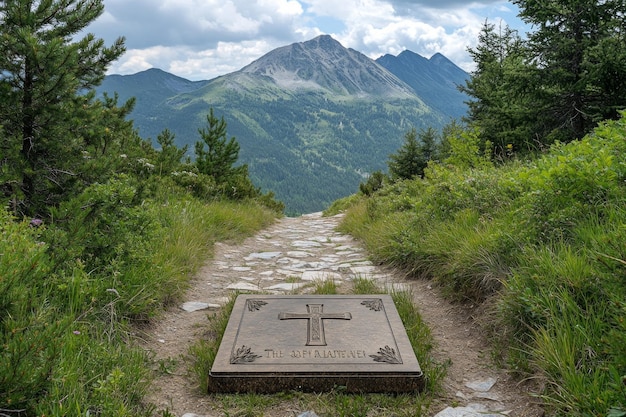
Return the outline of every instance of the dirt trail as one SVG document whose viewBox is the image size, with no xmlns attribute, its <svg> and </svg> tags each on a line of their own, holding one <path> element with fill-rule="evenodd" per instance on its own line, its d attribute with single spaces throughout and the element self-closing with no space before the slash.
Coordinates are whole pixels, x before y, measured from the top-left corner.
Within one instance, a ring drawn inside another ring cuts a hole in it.
<svg viewBox="0 0 626 417">
<path fill-rule="evenodd" d="M 487 341 L 472 316 L 472 308 L 449 304 L 425 281 L 407 281 L 400 275 L 371 264 L 360 244 L 350 237 L 334 231 L 342 216 L 323 218 L 319 212 L 295 218 L 283 218 L 270 227 L 237 245 L 217 244 L 214 259 L 207 263 L 193 280 L 184 301 L 202 303 L 203 310 L 187 311 L 181 307 L 171 309 L 145 333 L 143 345 L 148 351 L 153 352 L 158 375 L 148 399 L 160 410 L 168 410 L 174 416 L 221 416 L 212 397 L 201 393 L 195 384 L 193 376 L 188 374 L 186 359 L 189 347 L 206 333 L 208 309 L 218 309 L 234 289 L 275 293 L 305 293 L 311 291 L 313 280 L 332 279 L 340 286 L 347 285 L 355 276 L 371 278 L 383 285 L 410 286 L 416 302 L 424 319 L 431 329 L 436 340 L 435 354 L 440 361 L 451 360 L 444 386 L 445 393 L 433 408 L 433 415 L 451 406 L 465 407 L 469 406 L 496 415 L 506 415 L 514 417 L 541 417 L 542 412 L 528 392 L 528 385 L 519 383 L 492 365 Z M 285 410 L 275 417 L 294 417 L 307 410 Z M 464 407 L 438 415 L 474 416 L 478 414 L 462 414 Z M 480 382 L 486 383 L 488 388 L 474 386 Z M 186 310 L 193 310 L 193 305 L 185 304 Z"/>
</svg>

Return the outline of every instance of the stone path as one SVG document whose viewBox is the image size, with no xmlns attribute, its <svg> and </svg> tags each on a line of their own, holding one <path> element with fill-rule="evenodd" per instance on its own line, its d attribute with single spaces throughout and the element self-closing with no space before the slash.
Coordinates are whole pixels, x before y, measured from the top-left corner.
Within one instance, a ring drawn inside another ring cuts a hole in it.
<svg viewBox="0 0 626 417">
<path fill-rule="evenodd" d="M 437 410 L 437 417 L 501 415 L 534 417 L 541 415 L 541 410 L 533 404 L 524 387 L 519 386 L 503 372 L 492 368 L 484 354 L 488 348 L 466 308 L 451 305 L 444 300 L 424 281 L 406 281 L 401 277 L 371 263 L 360 244 L 352 238 L 334 231 L 342 216 L 323 218 L 319 212 L 295 218 L 283 218 L 270 227 L 236 245 L 216 244 L 214 259 L 205 266 L 194 280 L 183 304 L 166 315 L 145 337 L 145 348 L 155 353 L 155 362 L 163 368 L 149 399 L 160 410 L 168 409 L 174 416 L 219 416 L 218 411 L 212 414 L 208 396 L 200 394 L 185 370 L 177 368 L 178 359 L 187 355 L 189 346 L 202 336 L 207 320 L 207 310 L 220 308 L 233 290 L 281 294 L 313 292 L 315 282 L 332 279 L 340 288 L 356 277 L 376 280 L 382 287 L 412 290 L 424 319 L 432 329 L 438 346 L 436 355 L 442 360 L 452 359 L 452 364 L 444 384 L 447 392 Z M 292 411 L 284 416 L 306 415 L 307 410 Z"/>
</svg>

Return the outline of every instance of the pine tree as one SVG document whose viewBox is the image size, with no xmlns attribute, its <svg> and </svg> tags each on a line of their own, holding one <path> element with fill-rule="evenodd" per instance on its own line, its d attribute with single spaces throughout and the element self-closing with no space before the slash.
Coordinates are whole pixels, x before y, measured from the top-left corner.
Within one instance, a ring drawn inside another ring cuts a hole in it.
<svg viewBox="0 0 626 417">
<path fill-rule="evenodd" d="M 436 158 L 436 145 L 437 135 L 434 129 L 430 127 L 420 131 L 418 141 L 418 133 L 414 127 L 405 134 L 403 146 L 396 153 L 389 156 L 388 164 L 390 175 L 393 180 L 404 179 L 410 179 L 414 177 L 423 177 L 424 171 L 429 161 Z"/>
<path fill-rule="evenodd" d="M 437 160 L 439 156 L 438 153 L 438 148 L 439 136 L 436 130 L 432 127 L 428 127 L 428 128 L 420 130 L 419 135 L 419 139 L 421 143 L 421 150 L 423 163 L 423 167 L 421 170 L 420 176 L 423 176 L 423 172 L 426 167 L 428 162 L 432 160 Z"/>
<path fill-rule="evenodd" d="M 494 144 L 499 157 L 512 147 L 516 149 L 529 148 L 528 141 L 542 133 L 540 121 L 543 110 L 537 98 L 537 84 L 538 70 L 525 62 L 525 57 L 527 52 L 522 40 L 515 30 L 485 22 L 478 38 L 477 46 L 468 50 L 477 66 L 471 77 L 460 89 L 472 98 L 468 103 L 469 110 L 466 121 L 473 126 L 479 128 L 482 138 Z"/>
<path fill-rule="evenodd" d="M 223 116 L 219 119 L 215 116 L 212 107 L 207 116 L 207 127 L 198 130 L 202 140 L 195 143 L 196 165 L 199 172 L 213 177 L 218 185 L 223 184 L 228 181 L 230 177 L 241 175 L 247 176 L 247 165 L 235 167 L 233 166 L 238 160 L 240 147 L 235 138 L 227 139 L 227 125 Z"/>
<path fill-rule="evenodd" d="M 556 139 L 565 141 L 581 137 L 590 131 L 600 120 L 618 117 L 617 109 L 626 107 L 626 2 L 622 0 L 512 0 L 520 9 L 520 17 L 538 29 L 529 36 L 527 60 L 536 64 L 541 73 L 541 84 L 536 91 L 541 94 L 537 98 L 536 103 L 545 103 L 547 117 Z"/>
<path fill-rule="evenodd" d="M 0 180 L 3 191 L 11 195 L 24 214 L 45 211 L 47 205 L 59 202 L 57 196 L 64 193 L 76 176 L 75 168 L 85 144 L 82 137 L 73 134 L 72 124 L 75 115 L 91 105 L 82 95 L 101 82 L 108 66 L 124 52 L 124 41 L 121 37 L 110 47 L 104 47 L 104 41 L 89 34 L 78 40 L 74 38 L 103 12 L 103 0 L 7 0 L 0 3 L 0 123 L 4 129 L 0 150 L 9 157 L 0 161 L 2 176 Z"/>
<path fill-rule="evenodd" d="M 182 149 L 177 147 L 174 142 L 176 136 L 168 129 L 166 129 L 157 136 L 157 142 L 161 147 L 156 160 L 156 164 L 159 174 L 169 174 L 176 168 L 180 166 L 182 160 L 187 151 L 188 147 L 186 144 Z"/>
<path fill-rule="evenodd" d="M 389 173 L 394 180 L 401 179 L 409 179 L 418 176 L 422 176 L 428 160 L 424 156 L 422 147 L 417 139 L 417 131 L 413 128 L 404 134 L 404 142 L 397 153 L 389 155 L 389 160 L 387 164 L 389 167 Z"/>
</svg>

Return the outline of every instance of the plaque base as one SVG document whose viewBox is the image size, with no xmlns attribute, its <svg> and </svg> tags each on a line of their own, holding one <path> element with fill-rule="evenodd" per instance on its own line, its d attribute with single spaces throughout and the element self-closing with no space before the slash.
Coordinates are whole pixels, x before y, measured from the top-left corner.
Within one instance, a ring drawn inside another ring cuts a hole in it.
<svg viewBox="0 0 626 417">
<path fill-rule="evenodd" d="M 425 386 L 422 372 L 404 375 L 382 374 L 370 374 L 360 373 L 348 375 L 344 374 L 321 373 L 317 375 L 289 375 L 277 372 L 269 374 L 246 375 L 242 374 L 218 375 L 210 372 L 209 387 L 209 393 L 248 393 L 267 394 L 294 390 L 304 392 L 328 392 L 336 389 L 349 393 L 414 393 L 421 392 Z"/>
<path fill-rule="evenodd" d="M 270 295 L 240 295 L 236 301 L 223 338 L 210 373 L 208 390 L 212 393 L 233 393 L 242 392 L 269 393 L 292 390 L 311 392 L 329 391 L 338 388 L 345 392 L 405 393 L 422 391 L 424 384 L 424 378 L 392 299 L 389 295 L 308 295 L 292 296 Z"/>
</svg>

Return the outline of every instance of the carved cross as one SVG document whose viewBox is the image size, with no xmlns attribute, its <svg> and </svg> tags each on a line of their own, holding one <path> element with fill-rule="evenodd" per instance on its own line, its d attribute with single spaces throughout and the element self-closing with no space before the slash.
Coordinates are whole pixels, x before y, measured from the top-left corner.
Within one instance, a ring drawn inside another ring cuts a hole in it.
<svg viewBox="0 0 626 417">
<path fill-rule="evenodd" d="M 323 304 L 306 304 L 308 313 L 309 314 L 299 313 L 280 312 L 278 316 L 279 320 L 296 319 L 307 319 L 307 346 L 326 346 L 325 335 L 323 320 L 326 319 L 334 319 L 351 320 L 352 317 L 350 312 L 340 313 L 323 313 Z"/>
</svg>

